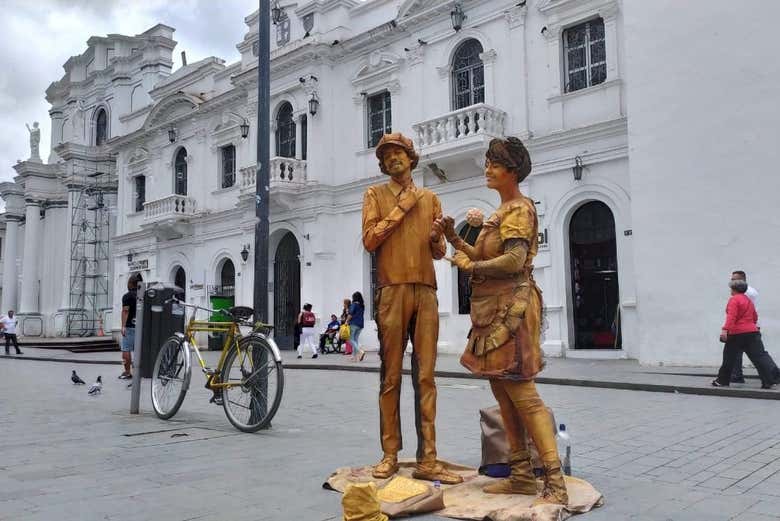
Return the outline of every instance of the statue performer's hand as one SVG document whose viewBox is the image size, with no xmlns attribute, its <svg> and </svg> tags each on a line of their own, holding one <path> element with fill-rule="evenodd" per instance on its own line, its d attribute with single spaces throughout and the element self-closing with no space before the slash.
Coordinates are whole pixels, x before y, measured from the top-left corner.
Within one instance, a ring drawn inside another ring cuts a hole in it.
<svg viewBox="0 0 780 521">
<path fill-rule="evenodd" d="M 442 218 L 436 218 L 433 223 L 430 234 L 430 242 L 437 242 L 441 239 L 443 231 L 444 223 Z"/>
<path fill-rule="evenodd" d="M 456 251 L 452 257 L 445 257 L 450 263 L 456 266 L 463 271 L 470 274 L 473 270 L 474 265 L 473 261 L 470 260 L 466 254 L 460 251 Z"/>
<path fill-rule="evenodd" d="M 423 192 L 415 187 L 414 186 L 410 186 L 403 190 L 399 196 L 398 205 L 405 213 L 409 212 L 417 203 L 422 196 Z"/>
<path fill-rule="evenodd" d="M 458 237 L 457 233 L 454 226 L 454 219 L 448 215 L 443 218 L 443 231 L 447 241 L 451 243 L 455 241 Z"/>
</svg>

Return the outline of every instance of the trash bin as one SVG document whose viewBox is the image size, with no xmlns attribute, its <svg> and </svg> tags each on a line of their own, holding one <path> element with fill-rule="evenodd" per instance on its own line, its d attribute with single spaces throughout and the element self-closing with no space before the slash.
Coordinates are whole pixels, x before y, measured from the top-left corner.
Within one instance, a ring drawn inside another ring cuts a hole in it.
<svg viewBox="0 0 780 521">
<path fill-rule="evenodd" d="M 174 296 L 178 299 L 184 299 L 184 291 L 180 288 L 169 284 L 157 283 L 150 283 L 144 294 L 142 329 L 142 341 L 141 376 L 145 378 L 151 378 L 155 362 L 160 349 L 165 340 L 177 332 L 183 332 L 185 328 L 185 314 L 183 306 L 173 302 L 167 302 Z"/>
<path fill-rule="evenodd" d="M 210 297 L 210 302 L 212 310 L 230 309 L 234 304 L 234 296 L 219 296 L 215 295 Z M 209 350 L 217 351 L 222 350 L 225 341 L 226 333 L 214 332 L 209 334 L 208 343 Z M 210 316 L 209 321 L 214 322 L 228 322 L 232 319 L 225 314 L 219 313 L 215 313 Z"/>
</svg>

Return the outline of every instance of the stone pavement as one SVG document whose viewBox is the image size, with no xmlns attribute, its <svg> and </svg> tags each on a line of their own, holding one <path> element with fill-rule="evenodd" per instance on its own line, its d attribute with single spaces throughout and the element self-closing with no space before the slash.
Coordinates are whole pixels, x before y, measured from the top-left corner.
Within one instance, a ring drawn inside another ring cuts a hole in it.
<svg viewBox="0 0 780 521">
<path fill-rule="evenodd" d="M 716 367 L 671 367 L 643 366 L 634 360 L 593 360 L 557 358 L 546 358 L 547 366 L 538 379 L 539 383 L 633 390 L 780 400 L 780 388 L 769 390 L 760 390 L 760 382 L 754 369 L 745 369 L 747 384 L 734 384 L 728 388 L 712 388 L 710 382 L 718 372 Z M 348 357 L 338 354 L 321 355 L 313 361 L 308 354 L 299 361 L 294 351 L 283 351 L 284 365 L 291 369 L 318 369 L 379 372 L 379 360 L 376 352 L 369 352 L 363 362 L 357 363 L 351 362 Z M 118 352 L 74 353 L 64 350 L 26 348 L 22 357 L 28 359 L 104 364 L 119 364 L 120 356 Z M 468 378 L 473 377 L 459 363 L 459 355 L 440 354 L 437 361 L 437 376 Z M 219 356 L 218 352 L 204 351 L 204 358 L 212 365 Z M 406 356 L 405 368 L 410 369 L 410 358 Z"/>
<path fill-rule="evenodd" d="M 366 372 L 286 370 L 284 400 L 270 430 L 255 434 L 243 434 L 231 428 L 221 408 L 209 404 L 202 377 L 196 374 L 181 411 L 171 421 L 159 421 L 150 410 L 148 380 L 143 389 L 140 415 L 128 415 L 129 391 L 117 378 L 119 366 L 0 359 L 0 519 L 27 521 L 69 519 L 90 520 L 225 520 L 238 521 L 290 520 L 313 521 L 340 520 L 340 495 L 319 488 L 328 474 L 338 466 L 364 464 L 378 459 L 378 375 Z M 584 520 L 765 521 L 780 518 L 780 418 L 775 401 L 550 385 L 540 385 L 540 392 L 560 422 L 566 423 L 573 437 L 573 473 L 590 481 L 606 495 L 606 505 L 580 518 Z M 439 378 L 438 444 L 440 457 L 476 466 L 480 457 L 478 409 L 495 404 L 485 380 Z M 407 446 L 401 456 L 413 456 L 415 443 L 410 382 L 405 377 L 402 398 L 402 418 Z M 68 377 L 74 367 L 89 383 L 102 373 L 106 389 L 102 396 L 88 397 L 84 386 L 72 386 Z M 441 519 L 430 515 L 415 518 L 424 521 Z"/>
</svg>

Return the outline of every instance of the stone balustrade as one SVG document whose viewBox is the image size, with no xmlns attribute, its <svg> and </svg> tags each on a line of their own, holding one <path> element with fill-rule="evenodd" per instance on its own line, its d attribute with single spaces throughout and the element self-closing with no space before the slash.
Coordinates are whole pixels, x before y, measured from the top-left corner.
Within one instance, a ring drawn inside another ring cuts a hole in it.
<svg viewBox="0 0 780 521">
<path fill-rule="evenodd" d="M 194 199 L 190 197 L 176 194 L 172 194 L 163 198 L 144 203 L 144 217 L 146 221 L 157 221 L 175 217 L 188 217 L 196 214 L 196 203 Z"/>
<path fill-rule="evenodd" d="M 270 159 L 270 168 L 269 177 L 271 188 L 278 187 L 302 187 L 306 184 L 307 174 L 306 169 L 307 165 L 306 161 L 293 158 L 281 157 L 276 156 Z M 241 190 L 250 189 L 254 189 L 256 182 L 256 175 L 255 166 L 240 168 L 239 175 L 239 185 Z"/>
<path fill-rule="evenodd" d="M 505 112 L 494 107 L 481 103 L 457 110 L 445 114 L 413 125 L 413 129 L 416 134 L 416 144 L 421 148 L 430 147 L 443 144 L 456 144 L 460 141 L 468 140 L 476 136 L 504 137 Z"/>
</svg>

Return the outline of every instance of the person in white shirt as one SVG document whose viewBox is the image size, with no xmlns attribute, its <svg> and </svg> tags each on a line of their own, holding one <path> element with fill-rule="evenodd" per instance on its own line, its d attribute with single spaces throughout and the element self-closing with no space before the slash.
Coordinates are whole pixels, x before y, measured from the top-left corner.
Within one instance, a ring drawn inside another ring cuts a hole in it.
<svg viewBox="0 0 780 521">
<path fill-rule="evenodd" d="M 10 343 L 12 342 L 15 348 L 16 355 L 23 354 L 23 353 L 19 348 L 17 340 L 16 329 L 18 321 L 14 314 L 14 310 L 9 310 L 7 315 L 1 318 L 0 319 L 0 327 L 5 335 L 5 354 L 10 355 Z"/>
<path fill-rule="evenodd" d="M 731 379 L 731 383 L 745 383 L 743 371 L 743 361 L 744 353 L 741 353 L 738 358 L 732 371 Z M 758 301 L 759 293 L 756 289 L 749 285 L 745 294 L 752 302 L 758 313 Z M 731 280 L 742 280 L 746 282 L 746 273 L 741 270 L 737 270 L 733 272 L 732 271 Z M 776 376 L 780 374 L 776 366 L 771 370 Z M 756 325 L 758 326 L 760 336 L 760 314 L 759 316 L 759 321 Z M 762 363 L 770 363 L 763 359 L 767 357 L 762 357 Z M 768 360 L 772 360 L 770 356 Z M 773 361 L 770 365 L 774 365 Z"/>
</svg>

